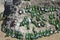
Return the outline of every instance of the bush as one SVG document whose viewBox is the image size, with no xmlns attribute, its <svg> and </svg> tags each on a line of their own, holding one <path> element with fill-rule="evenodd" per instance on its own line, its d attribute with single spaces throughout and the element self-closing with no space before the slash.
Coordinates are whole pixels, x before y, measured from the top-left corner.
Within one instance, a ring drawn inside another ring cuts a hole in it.
<svg viewBox="0 0 60 40">
<path fill-rule="evenodd" d="M 45 22 L 43 21 L 41 21 L 40 24 L 43 28 L 45 26 Z"/>
<path fill-rule="evenodd" d="M 49 17 L 50 19 L 54 19 L 55 17 L 55 15 L 54 14 L 50 14 Z"/>
</svg>

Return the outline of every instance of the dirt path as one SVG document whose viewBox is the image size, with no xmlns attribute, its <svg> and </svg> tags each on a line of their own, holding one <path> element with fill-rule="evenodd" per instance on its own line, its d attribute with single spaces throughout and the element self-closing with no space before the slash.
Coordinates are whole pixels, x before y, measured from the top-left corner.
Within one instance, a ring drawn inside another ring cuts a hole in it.
<svg viewBox="0 0 60 40">
<path fill-rule="evenodd" d="M 0 13 L 4 11 L 4 7 L 0 2 Z"/>
</svg>

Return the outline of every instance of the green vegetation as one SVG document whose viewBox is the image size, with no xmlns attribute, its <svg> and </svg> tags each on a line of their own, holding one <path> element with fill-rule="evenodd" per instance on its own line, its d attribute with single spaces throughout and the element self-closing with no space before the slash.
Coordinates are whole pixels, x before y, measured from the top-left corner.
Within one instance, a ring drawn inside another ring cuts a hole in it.
<svg viewBox="0 0 60 40">
<path fill-rule="evenodd" d="M 36 16 L 36 21 L 40 21 L 40 17 L 38 16 Z"/>
<path fill-rule="evenodd" d="M 6 36 L 5 37 L 9 36 L 14 37 L 18 39 L 23 39 L 23 34 L 21 32 L 15 31 L 12 30 L 7 28 L 6 30 L 5 28 L 6 32 Z"/>
<path fill-rule="evenodd" d="M 51 33 L 49 34 L 53 34 L 55 30 L 54 31 L 51 27 L 49 32 Z"/>
<path fill-rule="evenodd" d="M 26 25 L 26 28 L 29 29 L 29 22 L 27 18 L 28 17 L 24 17 L 23 21 L 20 23 L 20 26 L 22 26 Z"/>
<path fill-rule="evenodd" d="M 23 21 L 20 23 L 20 26 L 23 26 L 27 24 L 27 17 L 24 17 Z"/>
<path fill-rule="evenodd" d="M 34 18 L 36 16 L 36 12 L 34 11 L 32 11 L 31 14 L 31 18 Z"/>
<path fill-rule="evenodd" d="M 56 8 L 52 6 L 50 7 L 49 8 L 50 13 L 51 12 L 56 11 Z"/>
<path fill-rule="evenodd" d="M 44 36 L 49 36 L 50 35 L 49 30 L 47 30 L 44 32 Z"/>
<path fill-rule="evenodd" d="M 15 37 L 19 39 L 23 39 L 23 34 L 20 32 L 16 31 L 15 33 Z"/>
<path fill-rule="evenodd" d="M 60 31 L 60 24 L 57 24 L 56 26 L 58 31 Z"/>
<path fill-rule="evenodd" d="M 7 28 L 5 29 L 6 31 L 6 36 L 11 36 L 13 32 L 13 30 Z"/>
<path fill-rule="evenodd" d="M 55 17 L 55 15 L 54 14 L 50 14 L 49 17 L 50 19 L 54 19 Z"/>
<path fill-rule="evenodd" d="M 30 8 L 26 7 L 28 8 L 25 8 L 25 12 L 28 13 L 30 13 L 31 21 L 31 23 L 35 25 L 35 27 L 39 27 L 40 26 L 44 27 L 46 24 L 45 23 L 47 20 L 48 19 L 44 17 L 46 16 L 42 15 L 45 14 L 47 12 L 51 12 L 51 14 L 47 15 L 49 16 L 49 20 L 48 20 L 50 24 L 56 26 L 57 30 L 60 31 L 60 24 L 58 19 L 56 19 L 54 14 L 52 14 L 52 12 L 56 11 L 56 8 L 52 6 L 50 7 L 46 6 L 48 7 L 44 6 L 46 7 L 41 7 L 37 6 L 33 5 L 35 6 L 31 6 Z M 28 33 L 30 32 L 26 33 L 25 37 L 26 39 L 27 40 L 34 40 L 40 37 L 40 38 L 44 36 L 49 36 L 54 33 L 55 30 L 51 29 L 43 31 L 38 31 L 40 32 L 35 31 L 35 30 L 34 26 L 32 30 L 34 32 L 32 33 Z M 4 25 L 2 30 L 6 33 L 6 36 L 16 37 L 15 38 L 23 40 L 24 35 L 20 32 L 18 31 L 14 31 L 10 29 L 6 28 L 6 25 Z M 20 27 L 23 26 L 25 26 L 27 29 L 28 31 L 30 29 L 29 24 L 29 22 L 28 17 L 24 17 L 23 21 L 20 23 Z M 0 18 L 2 18 L 2 16 L 4 15 L 0 14 Z M 12 16 L 12 12 L 11 11 L 10 16 Z M 35 18 L 37 19 L 33 21 L 33 18 Z M 26 1 L 31 1 L 29 0 L 23 0 Z M 15 10 L 16 12 L 16 9 Z M 40 24 L 40 25 L 39 26 L 39 24 Z"/>
<path fill-rule="evenodd" d="M 52 12 L 56 11 L 56 7 L 50 6 L 45 6 L 45 10 L 46 8 L 45 12 Z"/>
<path fill-rule="evenodd" d="M 54 19 L 56 20 L 49 20 L 49 23 L 55 26 L 56 30 L 60 30 L 60 26 L 59 28 L 60 24 L 58 19 Z"/>
<path fill-rule="evenodd" d="M 34 21 L 32 23 L 37 27 L 38 27 L 38 23 Z"/>
<path fill-rule="evenodd" d="M 27 33 L 25 37 L 26 39 L 27 40 L 31 40 L 31 33 Z"/>
<path fill-rule="evenodd" d="M 45 26 L 45 22 L 43 21 L 41 21 L 40 24 L 43 28 Z"/>
</svg>

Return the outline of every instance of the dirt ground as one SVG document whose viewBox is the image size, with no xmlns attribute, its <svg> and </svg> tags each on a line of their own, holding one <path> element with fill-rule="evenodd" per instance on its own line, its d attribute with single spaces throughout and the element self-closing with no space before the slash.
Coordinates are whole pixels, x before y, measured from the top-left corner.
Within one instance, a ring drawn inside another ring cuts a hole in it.
<svg viewBox="0 0 60 40">
<path fill-rule="evenodd" d="M 60 33 L 55 33 L 57 34 L 54 34 L 48 37 L 43 37 L 36 40 L 60 40 Z M 5 33 L 1 32 L 1 25 L 0 28 L 0 40 L 19 40 L 14 38 L 9 37 L 5 37 Z M 0 12 L 3 12 L 4 8 L 3 5 L 0 4 Z M 2 22 L 3 21 L 0 21 L 0 26 Z"/>
</svg>

